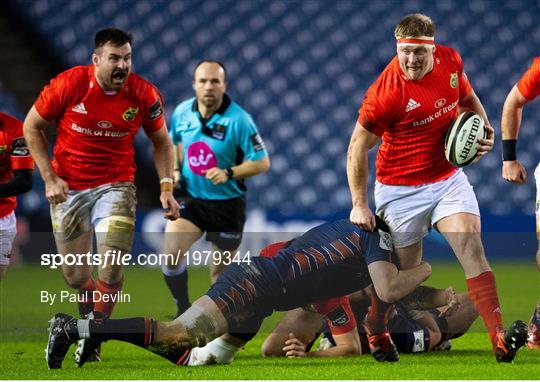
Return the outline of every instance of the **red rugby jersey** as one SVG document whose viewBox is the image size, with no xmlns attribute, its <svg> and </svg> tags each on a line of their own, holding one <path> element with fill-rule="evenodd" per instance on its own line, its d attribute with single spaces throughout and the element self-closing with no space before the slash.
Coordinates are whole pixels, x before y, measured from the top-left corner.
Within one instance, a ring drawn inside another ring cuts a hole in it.
<svg viewBox="0 0 540 382">
<path fill-rule="evenodd" d="M 22 122 L 15 118 L 0 111 L 0 183 L 7 183 L 12 179 L 14 170 L 29 169 L 33 169 L 33 161 L 30 155 L 23 135 Z M 17 205 L 16 201 L 16 197 L 12 197 L 0 198 L 0 218 L 8 215 L 12 213 Z"/>
<path fill-rule="evenodd" d="M 312 307 L 319 313 L 325 316 L 330 330 L 333 335 L 339 335 L 347 333 L 357 328 L 356 320 L 350 305 L 349 298 L 345 295 L 340 297 L 332 298 L 312 304 Z"/>
<path fill-rule="evenodd" d="M 532 100 L 537 97 L 540 93 L 540 57 L 536 57 L 533 61 L 531 65 L 518 82 L 517 86 L 522 95 L 528 100 Z"/>
<path fill-rule="evenodd" d="M 453 48 L 437 45 L 434 54 L 434 69 L 418 81 L 408 80 L 399 65 L 397 57 L 393 59 L 367 91 L 359 113 L 358 122 L 365 128 L 378 136 L 382 136 L 382 143 L 378 150 L 376 165 L 377 180 L 383 184 L 411 186 L 435 182 L 450 177 L 456 170 L 444 157 L 444 145 L 445 135 L 452 122 L 457 117 L 459 102 L 471 92 L 472 88 L 464 72 L 461 58 Z"/>
<path fill-rule="evenodd" d="M 330 329 L 333 335 L 339 335 L 347 333 L 356 328 L 356 321 L 351 309 L 349 299 L 347 296 L 342 296 L 319 301 L 310 304 L 309 308 L 325 316 L 327 320 Z M 277 253 L 289 242 L 285 241 L 271 244 L 261 250 L 259 256 L 270 258 L 276 257 Z"/>
<path fill-rule="evenodd" d="M 53 167 L 56 173 L 68 183 L 70 189 L 81 190 L 95 187 L 112 182 L 133 181 L 136 168 L 133 143 L 135 135 L 142 125 L 147 133 L 151 133 L 165 126 L 162 98 L 156 87 L 132 72 L 121 90 L 112 94 L 106 94 L 96 81 L 93 66 L 76 66 L 58 75 L 43 89 L 34 105 L 39 114 L 47 121 L 56 120 L 58 133 L 54 149 Z"/>
</svg>

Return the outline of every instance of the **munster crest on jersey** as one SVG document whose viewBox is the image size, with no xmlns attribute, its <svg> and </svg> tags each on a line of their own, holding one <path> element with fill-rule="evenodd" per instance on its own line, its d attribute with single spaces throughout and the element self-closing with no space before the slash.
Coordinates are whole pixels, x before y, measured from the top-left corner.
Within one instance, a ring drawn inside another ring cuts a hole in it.
<svg viewBox="0 0 540 382">
<path fill-rule="evenodd" d="M 7 145 L 0 145 L 0 155 L 2 155 L 6 153 L 7 151 Z"/>
<path fill-rule="evenodd" d="M 139 110 L 138 108 L 130 107 L 123 113 L 122 118 L 126 121 L 130 121 L 134 119 L 137 114 Z"/>
<path fill-rule="evenodd" d="M 450 84 L 453 89 L 455 89 L 458 85 L 458 73 L 456 72 L 452 73 L 451 72 L 450 79 Z"/>
</svg>

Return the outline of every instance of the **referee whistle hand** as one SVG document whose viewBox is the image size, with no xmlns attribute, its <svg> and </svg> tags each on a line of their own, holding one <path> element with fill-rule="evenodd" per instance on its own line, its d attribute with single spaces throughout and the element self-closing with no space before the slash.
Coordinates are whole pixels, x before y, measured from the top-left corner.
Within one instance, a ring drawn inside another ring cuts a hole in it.
<svg viewBox="0 0 540 382">
<path fill-rule="evenodd" d="M 507 181 L 519 184 L 523 184 L 527 182 L 527 173 L 525 169 L 519 161 L 518 159 L 513 161 L 503 161 L 502 174 L 503 179 Z"/>
<path fill-rule="evenodd" d="M 364 230 L 368 232 L 373 231 L 376 225 L 375 218 L 374 214 L 373 214 L 368 206 L 354 206 L 350 213 L 350 221 Z"/>
<path fill-rule="evenodd" d="M 208 169 L 205 174 L 205 177 L 209 180 L 215 185 L 227 182 L 230 179 L 228 179 L 226 171 L 217 167 L 213 167 L 215 168 Z"/>
<path fill-rule="evenodd" d="M 175 220 L 180 217 L 179 210 L 180 210 L 179 205 L 174 198 L 171 192 L 165 191 L 160 194 L 160 199 L 162 207 L 165 211 L 164 218 L 168 220 Z"/>
<path fill-rule="evenodd" d="M 69 189 L 68 185 L 64 180 L 57 176 L 54 176 L 53 178 L 45 182 L 45 194 L 48 201 L 52 204 L 58 204 L 66 201 L 67 199 Z"/>
</svg>

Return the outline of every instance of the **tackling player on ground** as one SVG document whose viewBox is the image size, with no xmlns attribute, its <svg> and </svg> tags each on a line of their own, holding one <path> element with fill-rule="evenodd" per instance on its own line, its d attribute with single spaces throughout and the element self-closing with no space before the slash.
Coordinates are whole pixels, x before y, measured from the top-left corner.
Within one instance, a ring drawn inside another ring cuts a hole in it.
<svg viewBox="0 0 540 382">
<path fill-rule="evenodd" d="M 200 347 L 224 333 L 232 333 L 246 341 L 251 339 L 259 329 L 263 320 L 275 310 L 286 311 L 323 299 L 345 295 L 368 286 L 371 282 L 368 269 L 376 264 L 382 280 L 395 287 L 395 298 L 399 299 L 409 294 L 431 274 L 431 266 L 423 262 L 410 270 L 400 271 L 389 261 L 388 234 L 383 232 L 365 232 L 347 220 L 342 220 L 315 227 L 280 250 L 275 257 L 269 258 L 262 256 L 253 257 L 250 263 L 232 264 L 227 267 L 205 295 L 197 300 L 186 312 L 172 322 L 159 322 L 155 319 L 142 317 L 126 319 L 78 320 L 61 312 L 52 318 L 46 356 L 49 368 L 59 368 L 71 344 L 82 338 L 91 338 L 98 341 L 113 339 L 129 342 L 141 346 L 178 364 L 185 364 L 189 359 L 189 350 L 194 347 Z"/>
<path fill-rule="evenodd" d="M 489 335 L 497 361 L 510 362 L 524 342 L 525 324 L 521 321 L 512 325 L 505 335 L 494 275 L 485 256 L 480 235 L 480 216 L 477 200 L 464 172 L 453 167 L 444 157 L 444 141 L 447 130 L 460 111 L 473 111 L 484 119 L 488 137 L 479 141 L 478 159 L 492 150 L 494 133 L 480 100 L 476 95 L 464 72 L 461 58 L 455 50 L 435 43 L 435 24 L 427 15 L 415 14 L 405 17 L 396 25 L 397 54 L 366 93 L 348 150 L 347 173 L 353 204 L 350 216 L 351 221 L 366 230 L 371 230 L 375 225 L 375 218 L 368 205 L 367 185 L 368 179 L 368 152 L 382 138 L 377 157 L 375 192 L 376 213 L 389 225 L 394 239 L 395 250 L 402 270 L 418 265 L 422 257 L 422 240 L 432 225 L 441 232 L 452 248 L 464 270 L 470 297 L 483 319 Z M 397 361 L 396 352 L 385 326 L 389 309 L 388 298 L 377 289 L 380 301 L 374 293 L 373 308 L 366 318 L 365 323 L 374 355 L 381 360 Z"/>
<path fill-rule="evenodd" d="M 6 113 L 0 112 L 0 281 L 5 274 L 10 261 L 10 256 L 12 248 L 12 244 L 17 232 L 16 227 L 15 207 L 17 206 L 16 196 L 26 192 L 30 190 L 32 186 L 32 176 L 34 164 L 29 152 L 26 142 L 23 136 L 22 126 L 22 122 Z"/>
<path fill-rule="evenodd" d="M 172 195 L 174 151 L 165 125 L 162 98 L 157 89 L 141 77 L 131 72 L 132 35 L 117 29 L 104 29 L 95 34 L 95 48 L 92 58 L 92 65 L 75 67 L 60 74 L 44 88 L 24 121 L 24 132 L 28 145 L 45 183 L 46 196 L 51 204 L 51 219 L 59 254 L 77 254 L 92 253 L 92 231 L 96 232 L 97 251 L 101 254 L 114 249 L 118 255 L 130 251 L 135 224 L 136 194 L 134 182 L 135 167 L 133 140 L 141 125 L 152 143 L 156 168 L 161 181 L 160 200 L 167 219 L 178 218 L 178 205 Z M 97 280 L 92 279 L 92 265 L 62 266 L 63 275 L 69 286 L 91 296 L 94 289 L 104 294 L 113 295 L 122 289 L 123 273 L 121 265 L 108 263 L 99 267 Z M 114 299 L 102 299 L 94 305 L 91 300 L 79 304 L 80 314 L 86 316 L 95 312 L 110 317 L 114 307 Z M 58 134 L 54 148 L 54 160 L 50 160 L 44 130 L 55 120 Z M 89 341 L 82 341 L 76 355 L 76 362 L 81 364 L 90 356 L 95 357 L 95 346 Z"/>
<path fill-rule="evenodd" d="M 519 184 L 524 184 L 527 180 L 527 172 L 523 166 L 517 158 L 517 152 L 516 148 L 519 131 L 522 119 L 522 111 L 524 106 L 535 99 L 540 93 L 540 57 L 536 57 L 531 65 L 518 82 L 512 89 L 508 95 L 504 104 L 501 123 L 503 151 L 503 160 L 502 175 L 505 180 Z M 540 349 L 540 300 L 531 318 L 529 326 L 529 330 L 528 347 L 533 348 Z M 536 199 L 536 227 L 537 237 L 539 244 L 536 255 L 536 263 L 540 272 L 540 163 L 536 167 L 535 174 L 537 194 Z"/>
</svg>

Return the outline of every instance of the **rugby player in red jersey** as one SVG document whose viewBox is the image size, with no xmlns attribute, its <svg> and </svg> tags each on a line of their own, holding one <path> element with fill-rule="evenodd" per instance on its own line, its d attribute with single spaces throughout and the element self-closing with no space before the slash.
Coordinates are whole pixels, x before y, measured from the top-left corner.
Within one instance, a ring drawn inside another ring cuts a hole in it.
<svg viewBox="0 0 540 382">
<path fill-rule="evenodd" d="M 527 180 L 527 172 L 523 166 L 517 158 L 517 152 L 516 147 L 522 116 L 522 111 L 524 106 L 535 99 L 540 93 L 540 57 L 536 57 L 531 65 L 518 82 L 512 89 L 508 95 L 504 104 L 501 125 L 503 142 L 503 158 L 502 175 L 505 180 L 519 184 L 524 184 Z M 529 323 L 529 331 L 528 346 L 531 348 L 540 349 L 540 301 L 539 301 Z M 537 192 L 536 201 L 536 229 L 538 241 L 540 238 L 540 163 L 536 167 L 535 174 Z M 539 271 L 540 269 L 540 244 L 536 254 L 536 260 Z"/>
<path fill-rule="evenodd" d="M 155 163 L 161 186 L 160 202 L 165 211 L 165 218 L 173 220 L 178 217 L 179 208 L 172 195 L 174 152 L 165 124 L 162 97 L 153 85 L 131 71 L 132 61 L 132 35 L 121 30 L 112 28 L 99 31 L 95 36 L 95 48 L 92 58 L 92 65 L 75 67 L 60 74 L 45 86 L 24 121 L 24 135 L 45 183 L 46 196 L 51 204 L 51 219 L 59 254 L 79 254 L 92 253 L 92 231 L 96 231 L 97 253 L 102 255 L 108 252 L 119 255 L 130 251 L 135 223 L 136 195 L 134 182 L 135 166 L 133 141 L 141 125 L 152 143 Z M 98 278 L 94 283 L 91 265 L 62 266 L 63 274 L 68 285 L 79 290 L 84 296 L 91 295 L 94 290 L 113 296 L 122 289 L 123 277 L 122 266 L 116 261 L 109 261 L 98 269 Z M 114 306 L 114 299 L 102 299 L 94 304 L 90 300 L 79 304 L 80 313 L 85 316 L 93 312 L 110 317 Z M 44 131 L 52 121 L 56 122 L 58 134 L 54 148 L 54 160 L 50 160 Z M 81 358 L 95 357 L 93 344 L 82 343 L 76 354 L 76 362 L 81 364 Z"/>
<path fill-rule="evenodd" d="M 492 150 L 494 133 L 482 104 L 474 92 L 464 72 L 461 57 L 453 48 L 435 44 L 435 25 L 427 15 L 413 14 L 402 19 L 396 27 L 397 54 L 366 93 L 348 150 L 347 172 L 353 205 L 350 215 L 351 221 L 366 230 L 374 229 L 375 219 L 368 205 L 367 187 L 368 175 L 368 152 L 382 138 L 377 157 L 375 192 L 376 213 L 389 225 L 394 241 L 395 251 L 403 270 L 418 265 L 422 257 L 422 240 L 432 225 L 440 231 L 452 248 L 465 272 L 469 295 L 483 319 L 491 340 L 497 361 L 511 362 L 520 346 L 524 344 L 525 324 L 520 321 L 513 324 L 505 334 L 494 277 L 485 255 L 480 235 L 480 218 L 477 200 L 464 172 L 453 167 L 444 157 L 444 138 L 449 127 L 459 112 L 470 110 L 480 115 L 486 123 L 487 138 L 478 141 L 478 159 Z M 395 361 L 399 358 L 385 326 L 390 299 L 377 291 L 382 301 L 375 296 L 373 306 L 364 323 L 368 332 L 373 355 L 381 361 Z M 374 280 L 380 276 L 371 273 Z"/>
<path fill-rule="evenodd" d="M 17 204 L 15 196 L 26 192 L 30 190 L 32 186 L 32 175 L 34 163 L 30 156 L 22 130 L 22 122 L 6 113 L 0 112 L 0 281 L 3 277 L 10 262 L 10 256 L 13 241 L 16 235 L 16 219 L 14 211 Z"/>
</svg>

